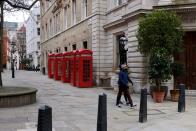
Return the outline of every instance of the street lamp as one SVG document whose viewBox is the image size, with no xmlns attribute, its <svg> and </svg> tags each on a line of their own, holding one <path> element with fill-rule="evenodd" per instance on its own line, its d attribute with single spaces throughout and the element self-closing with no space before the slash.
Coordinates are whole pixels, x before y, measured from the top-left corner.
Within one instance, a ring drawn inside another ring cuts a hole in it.
<svg viewBox="0 0 196 131">
<path fill-rule="evenodd" d="M 12 41 L 11 46 L 12 46 L 11 51 L 11 66 L 12 74 L 12 78 L 15 78 L 14 66 L 15 58 L 14 60 L 13 55 L 15 52 L 15 45 L 16 45 L 14 41 Z"/>
<path fill-rule="evenodd" d="M 128 40 L 125 36 L 121 36 L 123 37 L 120 37 L 119 42 L 119 46 L 120 60 L 120 65 L 123 64 L 127 64 L 127 55 L 128 47 L 127 46 Z"/>
</svg>

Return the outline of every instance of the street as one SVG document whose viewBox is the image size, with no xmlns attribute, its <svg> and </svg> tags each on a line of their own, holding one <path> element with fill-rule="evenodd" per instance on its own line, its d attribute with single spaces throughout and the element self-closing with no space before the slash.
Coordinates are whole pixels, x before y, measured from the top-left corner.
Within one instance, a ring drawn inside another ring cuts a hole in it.
<svg viewBox="0 0 196 131">
<path fill-rule="evenodd" d="M 3 77 L 3 82 L 4 86 L 18 86 L 33 87 L 38 89 L 37 96 L 37 103 L 21 107 L 11 108 L 0 108 L 0 131 L 36 131 L 35 127 L 37 123 L 38 115 L 38 110 L 40 106 L 47 105 L 52 107 L 53 118 L 53 127 L 55 131 L 96 131 L 97 117 L 98 99 L 98 95 L 103 93 L 107 94 L 108 131 L 166 131 L 194 131 L 196 127 L 195 121 L 196 111 L 196 104 L 195 106 L 196 97 L 187 97 L 186 102 L 186 112 L 182 113 L 178 113 L 177 110 L 178 103 L 167 100 L 163 103 L 158 104 L 153 102 L 150 96 L 148 96 L 148 119 L 146 123 L 138 123 L 139 115 L 139 110 L 140 94 L 131 94 L 133 101 L 138 106 L 134 109 L 131 109 L 127 106 L 123 105 L 121 109 L 115 106 L 116 97 L 116 93 L 112 90 L 107 90 L 99 87 L 89 88 L 83 88 L 83 89 L 71 86 L 70 84 L 63 83 L 59 81 L 55 81 L 43 75 L 39 72 L 27 71 L 16 70 L 15 75 L 15 79 L 11 78 L 11 71 L 6 70 L 2 73 Z M 121 97 L 122 101 L 124 101 L 124 97 Z"/>
</svg>

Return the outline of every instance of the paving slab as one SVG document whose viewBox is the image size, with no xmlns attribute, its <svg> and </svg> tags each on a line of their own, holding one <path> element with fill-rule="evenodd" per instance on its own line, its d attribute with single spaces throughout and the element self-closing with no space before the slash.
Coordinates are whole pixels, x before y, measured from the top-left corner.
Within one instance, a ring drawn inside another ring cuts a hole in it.
<svg viewBox="0 0 196 131">
<path fill-rule="evenodd" d="M 182 113 L 177 113 L 177 103 L 167 100 L 162 103 L 154 103 L 149 95 L 148 98 L 148 121 L 145 123 L 139 123 L 139 110 L 140 94 L 132 94 L 132 98 L 137 107 L 133 109 L 131 109 L 124 104 L 121 109 L 115 106 L 116 97 L 117 93 L 112 90 L 107 90 L 100 87 L 88 88 L 81 89 L 81 88 L 74 87 L 67 83 L 64 83 L 50 79 L 39 72 L 28 71 L 24 71 L 16 70 L 16 75 L 15 79 L 11 78 L 11 71 L 6 70 L 2 73 L 3 79 L 3 84 L 6 86 L 12 86 L 16 85 L 25 87 L 26 86 L 35 88 L 38 90 L 37 95 L 37 103 L 20 107 L 12 108 L 0 108 L 0 131 L 32 131 L 36 130 L 36 125 L 38 118 L 38 108 L 44 105 L 48 105 L 52 107 L 53 127 L 55 131 L 96 131 L 97 118 L 98 98 L 99 94 L 103 93 L 107 94 L 108 131 L 176 131 L 195 131 L 196 127 L 196 118 L 195 120 L 196 112 L 196 97 L 186 97 L 186 112 Z M 124 99 L 122 96 L 122 102 Z"/>
</svg>

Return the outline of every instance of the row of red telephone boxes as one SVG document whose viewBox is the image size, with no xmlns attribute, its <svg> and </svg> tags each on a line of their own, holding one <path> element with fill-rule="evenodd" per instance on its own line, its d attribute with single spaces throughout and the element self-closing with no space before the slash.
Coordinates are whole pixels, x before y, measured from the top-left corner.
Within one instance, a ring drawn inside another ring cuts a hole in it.
<svg viewBox="0 0 196 131">
<path fill-rule="evenodd" d="M 74 86 L 81 87 L 92 87 L 93 85 L 92 60 L 92 51 L 90 50 L 85 49 L 81 49 L 79 50 L 63 53 L 53 54 L 49 54 L 48 57 L 48 76 L 49 78 L 53 78 L 56 80 L 60 80 L 65 83 L 70 83 Z"/>
</svg>

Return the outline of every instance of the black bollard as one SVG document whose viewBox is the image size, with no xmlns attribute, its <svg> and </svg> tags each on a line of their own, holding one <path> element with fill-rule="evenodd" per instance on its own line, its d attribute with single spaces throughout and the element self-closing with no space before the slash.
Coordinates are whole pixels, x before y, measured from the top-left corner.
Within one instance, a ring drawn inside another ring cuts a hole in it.
<svg viewBox="0 0 196 131">
<path fill-rule="evenodd" d="M 178 107 L 178 112 L 185 112 L 185 85 L 184 84 L 180 84 L 179 86 L 180 96 L 179 94 Z"/>
<path fill-rule="evenodd" d="M 107 131 L 107 95 L 105 94 L 101 94 L 103 95 L 99 95 L 98 108 L 97 123 L 97 131 Z"/>
<path fill-rule="evenodd" d="M 52 131 L 52 108 L 48 106 L 44 105 L 46 106 L 44 106 L 40 108 L 39 107 L 38 118 L 38 124 L 37 131 Z"/>
<path fill-rule="evenodd" d="M 142 123 L 146 122 L 147 120 L 147 89 L 141 89 L 141 93 L 140 104 L 139 119 L 139 122 Z"/>
<path fill-rule="evenodd" d="M 42 74 L 45 75 L 45 67 L 42 67 Z"/>
</svg>

